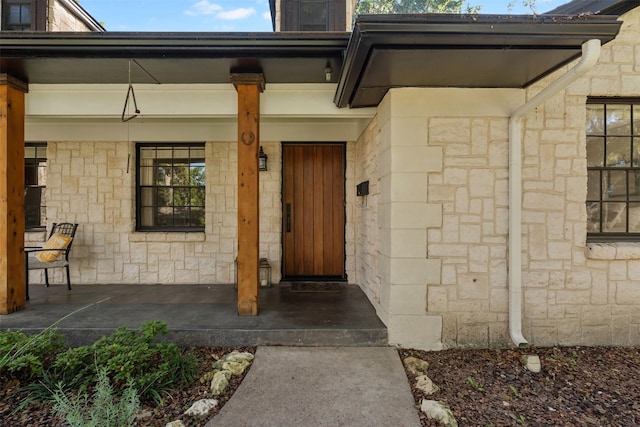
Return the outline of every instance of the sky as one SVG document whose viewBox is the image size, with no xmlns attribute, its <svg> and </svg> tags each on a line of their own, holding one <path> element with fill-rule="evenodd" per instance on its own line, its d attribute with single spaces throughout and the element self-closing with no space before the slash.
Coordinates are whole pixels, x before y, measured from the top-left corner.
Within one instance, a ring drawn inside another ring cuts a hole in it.
<svg viewBox="0 0 640 427">
<path fill-rule="evenodd" d="M 207 32 L 268 32 L 272 31 L 268 0 L 79 0 L 80 4 L 99 22 L 103 23 L 108 31 L 145 31 L 182 32 L 186 31 Z M 526 1 L 520 0 L 468 0 L 467 4 L 474 6 L 482 6 L 480 13 L 491 14 L 531 14 L 533 10 L 523 5 Z M 535 13 L 543 13 L 569 1 L 570 0 L 537 0 Z M 514 7 L 508 7 L 511 2 Z"/>
</svg>

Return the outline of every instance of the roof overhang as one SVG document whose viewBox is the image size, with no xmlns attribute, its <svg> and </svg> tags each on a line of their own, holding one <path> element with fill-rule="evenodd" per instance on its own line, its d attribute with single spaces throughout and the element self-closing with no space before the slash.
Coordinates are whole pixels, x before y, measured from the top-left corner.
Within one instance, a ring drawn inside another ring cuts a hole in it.
<svg viewBox="0 0 640 427">
<path fill-rule="evenodd" d="M 621 25 L 616 16 L 552 16 L 431 14 L 427 15 L 367 15 L 358 17 L 348 47 L 334 102 L 341 107 L 365 107 L 377 105 L 390 88 L 403 87 L 524 88 L 578 57 L 581 53 L 581 45 L 589 39 L 599 39 L 604 44 L 616 36 Z"/>
<path fill-rule="evenodd" d="M 115 32 L 93 33 L 27 33 L 5 32 L 0 35 L 0 73 L 7 73 L 30 84 L 44 84 L 87 83 L 100 84 L 127 83 L 129 79 L 129 66 L 131 62 L 131 83 L 180 84 L 204 84 L 229 83 L 231 73 L 263 73 L 267 83 L 327 83 L 325 70 L 328 66 L 334 70 L 332 81 L 336 83 L 349 33 L 125 33 Z"/>
<path fill-rule="evenodd" d="M 123 33 L 115 32 L 93 33 L 24 33 L 4 32 L 0 34 L 0 71 L 30 84 L 101 84 L 132 83 L 168 84 L 209 84 L 230 83 L 231 73 L 264 73 L 266 83 L 309 83 L 338 84 L 333 103 L 340 107 L 375 107 L 391 87 L 415 87 L 524 88 L 579 56 L 583 42 L 595 38 L 605 43 L 616 37 L 621 24 L 615 16 L 430 15 L 368 15 L 357 18 L 353 33 Z"/>
</svg>

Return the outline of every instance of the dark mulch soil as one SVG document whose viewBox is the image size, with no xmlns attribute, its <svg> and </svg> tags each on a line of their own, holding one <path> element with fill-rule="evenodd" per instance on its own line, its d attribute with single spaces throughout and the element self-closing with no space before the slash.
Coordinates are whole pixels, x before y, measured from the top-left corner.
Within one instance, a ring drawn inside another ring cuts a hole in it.
<svg viewBox="0 0 640 427">
<path fill-rule="evenodd" d="M 411 355 L 429 362 L 427 376 L 442 389 L 436 395 L 428 396 L 414 388 L 415 375 L 407 372 L 413 390 L 416 406 L 420 407 L 422 399 L 437 400 L 449 405 L 460 426 L 635 426 L 640 425 L 640 348 L 563 347 L 497 350 L 450 350 L 438 352 L 427 352 L 403 349 L 399 350 L 401 359 Z M 522 366 L 521 357 L 526 354 L 539 355 L 542 367 L 541 373 L 532 373 Z M 421 414 L 422 426 L 436 426 L 435 422 L 428 420 Z"/>
<path fill-rule="evenodd" d="M 143 402 L 143 410 L 149 415 L 135 424 L 141 426 L 164 427 L 168 422 L 181 419 L 187 427 L 202 427 L 222 408 L 237 388 L 250 368 L 248 368 L 243 375 L 232 375 L 226 395 L 218 397 L 219 405 L 206 419 L 196 419 L 183 415 L 184 411 L 190 407 L 197 400 L 208 398 L 209 384 L 201 383 L 196 378 L 196 383 L 176 389 L 169 395 L 165 397 L 163 406 L 157 406 L 150 402 Z M 25 427 L 58 427 L 63 425 L 62 420 L 55 417 L 51 412 L 50 404 L 33 402 L 19 412 L 14 411 L 27 396 L 20 388 L 22 384 L 17 380 L 0 376 L 0 426 Z M 233 350 L 247 351 L 255 354 L 255 347 L 224 348 L 220 347 L 190 348 L 196 353 L 201 361 L 200 372 L 204 373 L 212 370 L 212 366 L 219 358 Z"/>
<path fill-rule="evenodd" d="M 460 426 L 640 426 L 640 353 L 638 348 L 563 347 L 559 348 L 509 349 L 505 350 L 449 350 L 437 352 L 428 352 L 406 349 L 399 349 L 401 358 L 412 356 L 426 360 L 430 365 L 427 374 L 441 389 L 436 395 L 428 396 L 412 387 L 417 409 L 423 399 L 439 400 L 450 406 Z M 48 404 L 32 403 L 20 412 L 12 412 L 27 397 L 20 389 L 21 384 L 15 379 L 0 377 L 0 426 L 62 427 L 62 421 L 53 417 Z M 208 397 L 208 385 L 198 383 L 172 391 L 161 408 L 147 403 L 144 408 L 152 414 L 136 424 L 140 426 L 165 426 L 167 422 L 181 418 L 188 427 L 201 427 L 214 416 L 217 410 L 204 420 L 197 420 L 181 415 L 194 401 Z M 194 348 L 201 360 L 201 373 L 209 371 L 214 362 L 232 348 Z M 527 353 L 540 356 L 542 368 L 541 373 L 532 373 L 522 366 L 521 357 Z M 220 398 L 219 410 L 238 387 L 244 376 L 233 376 L 226 395 Z M 426 426 L 438 425 L 421 414 L 421 425 Z M 415 375 L 406 372 L 411 384 L 415 384 Z M 255 352 L 255 348 L 238 348 L 237 350 Z"/>
</svg>

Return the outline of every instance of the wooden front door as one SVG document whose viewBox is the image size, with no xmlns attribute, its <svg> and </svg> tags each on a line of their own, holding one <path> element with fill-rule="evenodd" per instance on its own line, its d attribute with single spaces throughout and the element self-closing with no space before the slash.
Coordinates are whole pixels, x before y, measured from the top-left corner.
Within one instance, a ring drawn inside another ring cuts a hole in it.
<svg viewBox="0 0 640 427">
<path fill-rule="evenodd" d="M 345 161 L 344 144 L 283 144 L 283 278 L 288 280 L 297 279 L 345 279 L 344 263 L 345 259 Z"/>
</svg>

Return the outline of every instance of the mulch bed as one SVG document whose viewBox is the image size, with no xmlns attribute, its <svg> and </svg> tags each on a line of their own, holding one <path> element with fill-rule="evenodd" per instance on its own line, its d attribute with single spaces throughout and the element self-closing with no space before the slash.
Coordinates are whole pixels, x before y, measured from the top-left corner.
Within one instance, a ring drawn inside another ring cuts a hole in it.
<svg viewBox="0 0 640 427">
<path fill-rule="evenodd" d="M 216 398 L 220 401 L 218 407 L 205 419 L 196 419 L 182 415 L 196 400 L 208 398 L 209 384 L 201 383 L 197 380 L 195 384 L 175 389 L 170 395 L 165 397 L 164 405 L 159 407 L 150 402 L 144 403 L 142 409 L 150 415 L 140 421 L 135 425 L 139 426 L 164 427 L 168 422 L 181 419 L 187 427 L 202 427 L 220 410 L 233 394 L 250 369 L 249 367 L 242 375 L 232 375 L 226 394 Z M 50 404 L 31 402 L 23 411 L 13 412 L 27 396 L 20 389 L 21 384 L 16 380 L 0 376 L 0 426 L 25 427 L 63 427 L 63 421 L 52 414 Z M 201 361 L 200 372 L 204 373 L 212 370 L 212 366 L 219 358 L 233 350 L 246 351 L 255 354 L 255 347 L 238 347 L 234 348 L 216 347 L 207 347 L 205 348 L 193 348 Z"/>
<path fill-rule="evenodd" d="M 450 407 L 460 426 L 625 426 L 640 425 L 640 356 L 638 348 L 583 347 L 560 347 L 498 350 L 449 350 L 438 352 L 427 352 L 403 349 L 398 350 L 402 359 L 408 356 L 417 357 L 429 363 L 427 376 L 442 389 L 436 395 L 428 396 L 413 387 L 416 375 L 407 372 L 418 409 L 423 399 L 443 401 Z M 542 367 L 541 373 L 529 372 L 521 362 L 522 355 L 539 355 Z M 421 426 L 433 426 L 438 425 L 421 414 Z"/>
<path fill-rule="evenodd" d="M 442 390 L 430 397 L 412 387 L 417 411 L 423 399 L 439 400 L 450 406 L 460 426 L 627 426 L 640 425 L 640 354 L 638 348 L 582 347 L 560 347 L 498 350 L 450 350 L 435 352 L 399 349 L 400 358 L 412 356 L 426 360 L 430 365 L 427 374 Z M 219 398 L 221 404 L 207 419 L 197 420 L 183 416 L 183 412 L 196 400 L 208 397 L 208 384 L 197 383 L 174 390 L 161 407 L 150 405 L 144 407 L 151 415 L 138 423 L 139 426 L 165 426 L 167 422 L 181 418 L 188 427 L 202 427 L 213 417 L 232 395 L 245 376 L 232 376 L 227 394 Z M 20 412 L 12 412 L 26 396 L 20 389 L 20 383 L 12 378 L 0 377 L 0 426 L 61 427 L 63 422 L 53 416 L 48 404 L 32 403 Z M 201 360 L 201 372 L 208 372 L 216 360 L 233 349 L 229 348 L 214 347 L 210 348 L 194 348 Z M 526 354 L 539 355 L 542 366 L 541 373 L 532 373 L 522 366 L 521 357 Z M 420 413 L 422 427 L 438 425 Z M 415 383 L 415 375 L 406 372 L 411 385 Z M 253 347 L 236 349 L 256 353 Z"/>
</svg>

